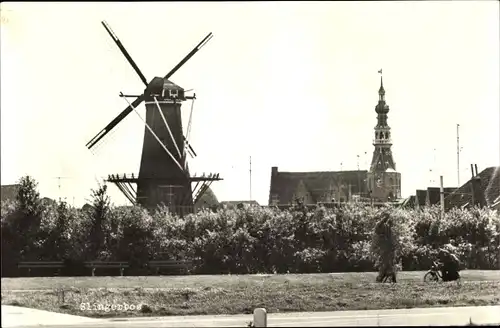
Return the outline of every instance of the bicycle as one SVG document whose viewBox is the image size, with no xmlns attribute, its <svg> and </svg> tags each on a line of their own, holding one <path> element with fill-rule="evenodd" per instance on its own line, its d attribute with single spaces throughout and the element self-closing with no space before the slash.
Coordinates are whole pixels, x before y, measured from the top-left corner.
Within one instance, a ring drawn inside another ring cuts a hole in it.
<svg viewBox="0 0 500 328">
<path fill-rule="evenodd" d="M 434 261 L 431 267 L 426 273 L 424 276 L 424 282 L 436 282 L 443 278 L 442 277 L 439 270 L 439 264 Z"/>
<path fill-rule="evenodd" d="M 424 276 L 424 282 L 434 282 L 443 281 L 443 278 L 441 274 L 440 269 L 441 265 L 438 263 L 434 261 L 432 266 L 431 267 L 426 273 Z M 459 273 L 456 274 L 458 275 L 457 279 L 452 280 L 456 280 L 458 284 L 460 284 L 461 278 Z"/>
</svg>

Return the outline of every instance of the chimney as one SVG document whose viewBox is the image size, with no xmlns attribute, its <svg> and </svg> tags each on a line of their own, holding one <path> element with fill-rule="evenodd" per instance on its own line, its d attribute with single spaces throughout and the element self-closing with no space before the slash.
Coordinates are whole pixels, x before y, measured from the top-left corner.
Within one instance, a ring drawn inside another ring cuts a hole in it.
<svg viewBox="0 0 500 328">
<path fill-rule="evenodd" d="M 443 176 L 440 176 L 440 200 L 441 216 L 442 220 L 444 217 L 445 210 L 444 193 L 443 180 Z"/>
<path fill-rule="evenodd" d="M 473 164 L 469 165 L 471 166 L 471 178 L 474 178 L 475 174 L 474 173 L 474 168 Z"/>
<path fill-rule="evenodd" d="M 272 167 L 271 177 L 270 182 L 270 188 L 268 204 L 271 205 L 273 205 L 273 196 L 276 197 L 275 194 L 275 189 L 278 188 L 275 184 L 275 182 L 278 172 L 278 167 Z"/>
</svg>

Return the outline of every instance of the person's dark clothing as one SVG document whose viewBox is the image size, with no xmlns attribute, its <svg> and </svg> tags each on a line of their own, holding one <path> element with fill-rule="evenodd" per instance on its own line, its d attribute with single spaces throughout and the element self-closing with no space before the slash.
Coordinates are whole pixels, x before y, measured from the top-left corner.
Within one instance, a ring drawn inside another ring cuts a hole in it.
<svg viewBox="0 0 500 328">
<path fill-rule="evenodd" d="M 458 258 L 453 254 L 448 253 L 444 253 L 441 260 L 442 265 L 441 269 L 441 273 L 443 281 L 451 281 L 456 280 L 460 277 L 458 272 L 460 271 Z"/>
</svg>

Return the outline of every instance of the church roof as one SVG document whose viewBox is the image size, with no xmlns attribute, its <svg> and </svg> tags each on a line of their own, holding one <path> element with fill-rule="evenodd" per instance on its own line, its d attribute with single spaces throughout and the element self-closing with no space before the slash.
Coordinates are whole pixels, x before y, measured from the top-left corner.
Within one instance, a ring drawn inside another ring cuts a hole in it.
<svg viewBox="0 0 500 328">
<path fill-rule="evenodd" d="M 344 194 L 348 193 L 349 183 L 351 186 L 351 193 L 363 193 L 367 192 L 365 183 L 367 172 L 366 170 L 344 171 L 330 171 L 308 172 L 278 172 L 276 167 L 276 172 L 272 172 L 270 194 L 277 195 L 280 204 L 286 204 L 294 201 L 293 196 L 301 181 L 315 202 L 322 201 L 322 196 L 329 191 L 340 186 Z"/>
</svg>

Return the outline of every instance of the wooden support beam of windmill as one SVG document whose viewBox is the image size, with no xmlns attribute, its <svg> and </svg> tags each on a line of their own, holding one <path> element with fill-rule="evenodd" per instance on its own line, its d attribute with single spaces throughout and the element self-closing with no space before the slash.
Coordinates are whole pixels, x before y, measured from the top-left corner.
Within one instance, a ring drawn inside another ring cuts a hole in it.
<svg viewBox="0 0 500 328">
<path fill-rule="evenodd" d="M 169 125 L 166 119 L 160 106 L 156 97 L 153 97 L 154 100 L 156 104 L 158 110 L 168 131 L 173 145 L 174 145 L 180 160 L 182 156 L 178 146 L 177 144 L 177 140 L 174 137 L 171 130 Z"/>
</svg>

